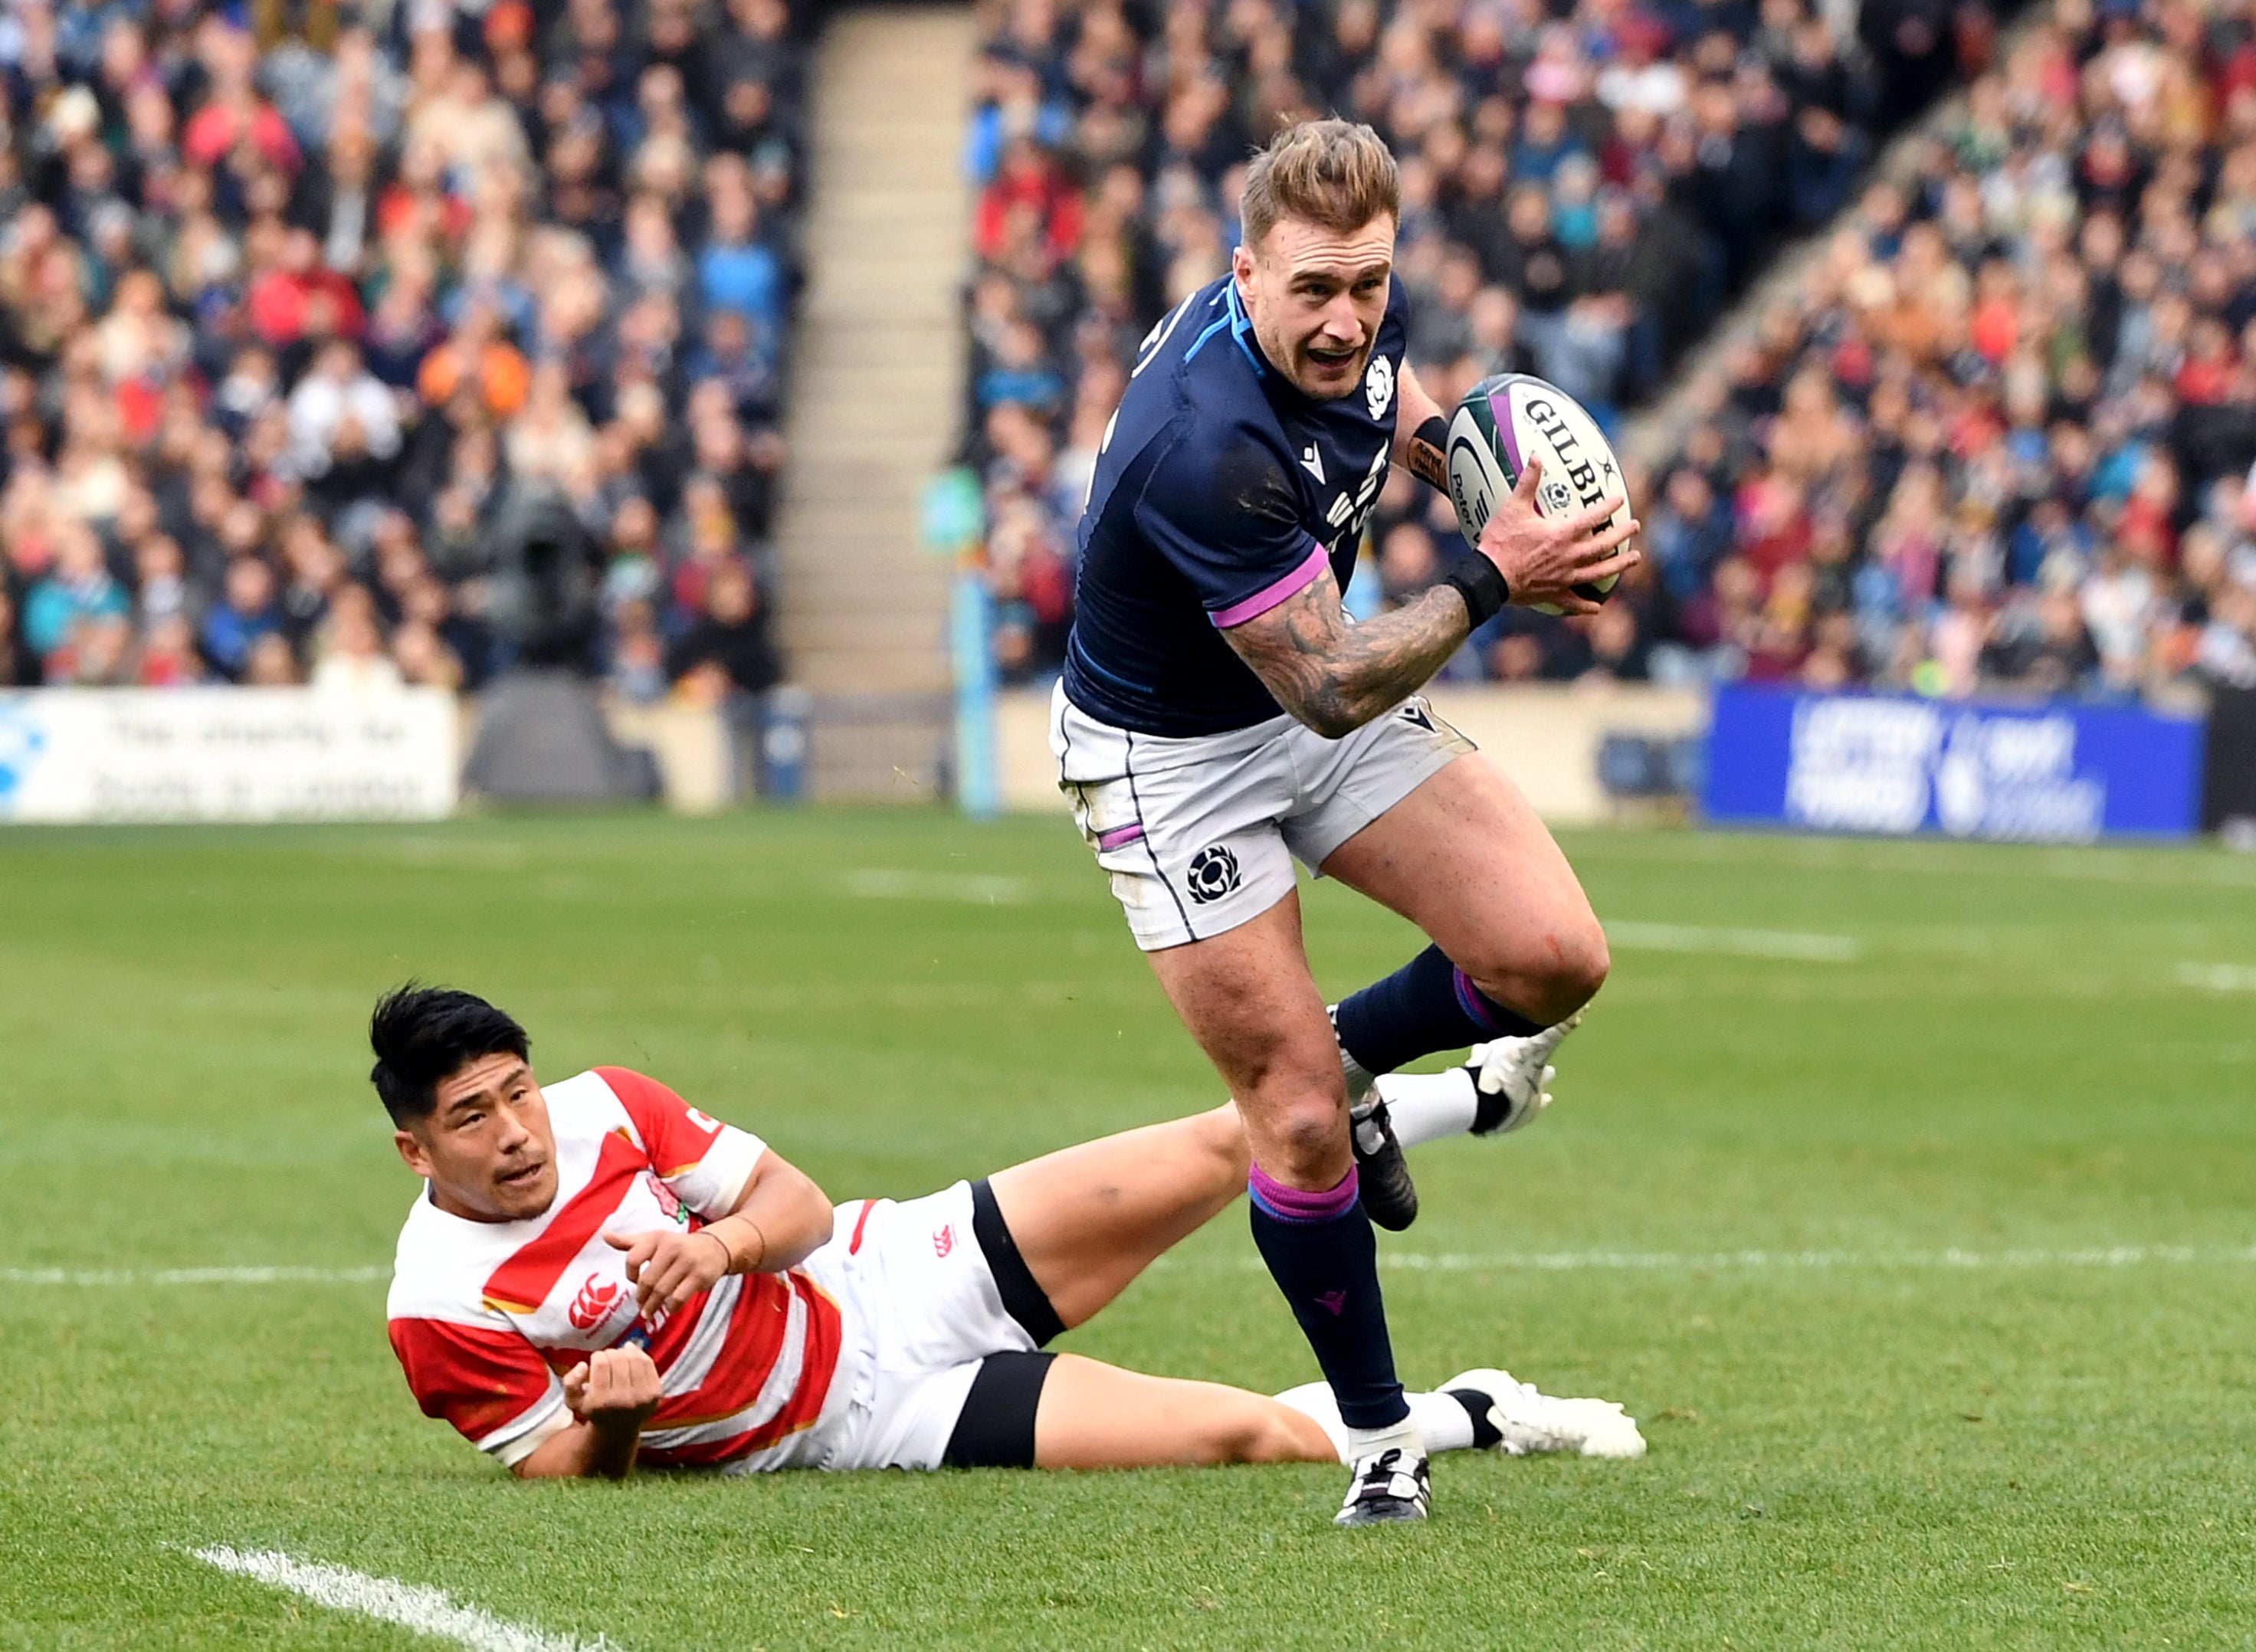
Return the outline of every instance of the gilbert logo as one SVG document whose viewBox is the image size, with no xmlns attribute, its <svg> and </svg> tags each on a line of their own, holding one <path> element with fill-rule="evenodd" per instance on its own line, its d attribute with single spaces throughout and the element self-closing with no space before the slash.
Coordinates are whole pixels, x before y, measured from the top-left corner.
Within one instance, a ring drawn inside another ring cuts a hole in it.
<svg viewBox="0 0 2256 1652">
<path fill-rule="evenodd" d="M 944 1259 L 951 1253 L 955 1242 L 951 1224 L 946 1224 L 933 1234 L 933 1245 L 937 1257 Z"/>
<path fill-rule="evenodd" d="M 608 1317 L 620 1297 L 622 1288 L 617 1282 L 603 1283 L 599 1274 L 590 1274 L 583 1283 L 568 1309 L 568 1316 L 573 1326 L 582 1331 L 592 1331 Z"/>
</svg>

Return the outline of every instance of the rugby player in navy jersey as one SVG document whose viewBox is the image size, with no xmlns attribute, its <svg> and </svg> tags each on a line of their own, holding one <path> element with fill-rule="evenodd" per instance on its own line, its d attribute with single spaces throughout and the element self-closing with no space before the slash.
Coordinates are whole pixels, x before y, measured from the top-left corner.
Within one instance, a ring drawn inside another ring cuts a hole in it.
<svg viewBox="0 0 2256 1652">
<path fill-rule="evenodd" d="M 1249 166 L 1230 274 L 1185 299 L 1149 335 L 1101 450 L 1082 526 L 1076 615 L 1052 718 L 1062 787 L 1169 999 L 1231 1089 L 1251 1141 L 1251 1216 L 1256 1244 L 1311 1344 L 1350 1435 L 1352 1476 L 1340 1524 L 1422 1518 L 1430 1502 L 1425 1447 L 1397 1380 L 1378 1279 L 1372 1222 L 1406 1226 L 1416 1207 L 1399 1142 L 1442 1132 L 1385 1112 L 1372 1080 L 1421 1055 L 1480 1043 L 1472 1069 L 1452 1077 L 1477 1130 L 1510 1129 L 1542 1108 L 1549 1055 L 1608 972 L 1605 937 L 1565 858 L 1516 788 L 1416 693 L 1478 626 L 1508 603 L 1595 612 L 1571 588 L 1633 566 L 1635 521 L 1608 525 L 1618 499 L 1551 521 L 1534 511 L 1535 464 L 1445 582 L 1397 610 L 1355 625 L 1341 606 L 1365 521 L 1393 461 L 1443 488 L 1444 414 L 1404 363 L 1406 305 L 1391 271 L 1399 201 L 1394 159 L 1369 127 L 1327 119 L 1283 131 Z M 1435 944 L 1328 1012 L 1305 959 L 1294 858 L 1404 914 Z"/>
</svg>

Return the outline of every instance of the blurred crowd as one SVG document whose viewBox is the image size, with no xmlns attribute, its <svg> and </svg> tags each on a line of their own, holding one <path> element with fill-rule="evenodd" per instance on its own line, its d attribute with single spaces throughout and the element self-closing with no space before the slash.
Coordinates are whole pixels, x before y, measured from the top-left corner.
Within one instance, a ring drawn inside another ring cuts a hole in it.
<svg viewBox="0 0 2256 1652">
<path fill-rule="evenodd" d="M 2001 63 L 1972 82 L 1963 115 L 1925 149 L 1908 184 L 1874 183 L 1798 287 L 1720 374 L 1698 385 L 1693 432 L 1643 510 L 1654 567 L 1629 605 L 1671 669 L 1829 686 L 1866 682 L 1958 695 L 1985 686 L 2119 697 L 2203 685 L 2256 685 L 2256 4 L 2247 0 L 2052 0 Z"/>
<path fill-rule="evenodd" d="M 1007 677 L 1054 667 L 1070 616 L 1074 529 L 1094 453 L 1141 335 L 1174 301 L 1227 270 L 1245 159 L 1281 123 L 1335 112 L 1372 123 L 1400 159 L 1404 208 L 1396 266 L 1414 300 L 1413 364 L 1445 406 L 1488 372 L 1534 371 L 1572 392 L 1605 420 L 1655 390 L 1666 368 L 1785 239 L 1822 227 L 1848 203 L 1879 134 L 1990 47 L 1988 14 L 1956 0 L 1330 0 L 1300 6 L 1268 0 L 989 0 L 965 163 L 977 186 L 965 452 L 986 493 L 986 574 L 998 602 L 997 659 Z M 1377 563 L 1357 602 L 1376 604 L 1433 575 L 1436 529 L 1405 483 L 1373 543 Z"/>
<path fill-rule="evenodd" d="M 514 501 L 553 489 L 601 554 L 602 623 L 584 663 L 634 700 L 764 688 L 779 674 L 762 597 L 763 554 L 783 447 L 775 431 L 795 274 L 806 56 L 786 0 L 11 0 L 0 19 L 0 684 L 474 685 L 511 660 L 512 636 L 494 611 L 495 524 Z"/>
</svg>

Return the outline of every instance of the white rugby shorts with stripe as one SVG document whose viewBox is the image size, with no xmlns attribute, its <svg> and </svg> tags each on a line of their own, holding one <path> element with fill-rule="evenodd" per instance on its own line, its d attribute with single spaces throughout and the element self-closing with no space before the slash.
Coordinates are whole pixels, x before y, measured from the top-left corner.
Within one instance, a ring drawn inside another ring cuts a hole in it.
<svg viewBox="0 0 2256 1652">
<path fill-rule="evenodd" d="M 1267 911 L 1294 889 L 1295 858 L 1315 872 L 1341 845 L 1474 745 L 1416 695 L 1338 740 L 1327 739 L 1287 715 L 1212 737 L 1165 738 L 1118 728 L 1094 718 L 1068 700 L 1061 683 L 1053 692 L 1050 745 L 1078 827 L 1104 870 L 1140 949 L 1155 951 L 1224 933 Z"/>
</svg>

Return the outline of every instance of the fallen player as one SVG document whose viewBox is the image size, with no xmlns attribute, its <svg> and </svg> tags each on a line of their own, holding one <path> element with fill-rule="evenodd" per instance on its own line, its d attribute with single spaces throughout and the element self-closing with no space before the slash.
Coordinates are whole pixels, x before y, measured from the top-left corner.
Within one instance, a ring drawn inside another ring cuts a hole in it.
<svg viewBox="0 0 2256 1652">
<path fill-rule="evenodd" d="M 1234 1105 L 1076 1146 L 918 1199 L 830 1202 L 813 1181 L 753 1135 L 713 1119 L 649 1077 L 605 1066 L 541 1088 L 522 1027 L 470 993 L 408 985 L 380 999 L 372 1019 L 373 1082 L 391 1118 L 400 1156 L 427 1183 L 402 1230 L 388 1306 L 391 1341 L 419 1405 L 522 1477 L 626 1476 L 637 1465 L 759 1470 L 1005 1465 L 1077 1468 L 1343 1459 L 1348 1437 L 1323 1382 L 1273 1398 L 1218 1384 L 1149 1376 L 1042 1345 L 1100 1311 L 1159 1255 L 1216 1215 L 1245 1188 L 1249 1147 Z M 1409 1401 L 1428 1451 L 1478 1448 L 1633 1458 L 1645 1449 L 1633 1421 L 1608 1401 L 1548 1397 L 1498 1370 L 1471 1370 Z M 1436 1133 L 1474 1127 L 1473 1077 L 1464 1070 L 1428 1079 L 1388 1079 L 1398 1118 Z"/>
</svg>

